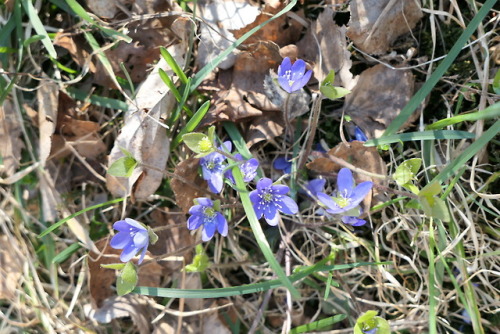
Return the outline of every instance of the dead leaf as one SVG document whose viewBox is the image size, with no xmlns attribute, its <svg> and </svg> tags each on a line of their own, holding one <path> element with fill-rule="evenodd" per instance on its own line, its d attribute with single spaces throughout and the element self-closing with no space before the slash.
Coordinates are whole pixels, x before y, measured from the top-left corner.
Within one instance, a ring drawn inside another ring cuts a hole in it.
<svg viewBox="0 0 500 334">
<path fill-rule="evenodd" d="M 209 333 L 226 334 L 230 334 L 231 332 L 227 327 L 219 318 L 217 312 L 214 312 L 206 317 L 204 320 L 203 325 L 202 333 Z"/>
<path fill-rule="evenodd" d="M 18 251 L 20 246 L 19 245 L 15 238 L 4 235 L 0 235 L 0 245 L 9 245 L 9 247 L 0 247 L 0 300 L 4 299 L 9 300 L 14 300 L 16 296 L 16 290 L 21 289 L 21 285 L 19 284 L 19 280 L 22 276 L 23 272 L 23 265 L 26 260 L 24 256 Z"/>
<path fill-rule="evenodd" d="M 171 181 L 171 187 L 175 196 L 177 204 L 185 214 L 188 212 L 190 207 L 194 205 L 193 200 L 198 197 L 202 197 L 205 193 L 192 185 L 206 186 L 206 182 L 201 177 L 198 172 L 199 166 L 199 159 L 195 158 L 190 158 L 177 164 L 173 174 L 181 177 L 192 184 L 188 184 L 182 181 L 178 178 L 173 178 Z"/>
<path fill-rule="evenodd" d="M 21 151 L 24 147 L 24 142 L 20 139 L 22 131 L 21 125 L 12 104 L 9 100 L 5 100 L 3 104 L 0 107 L 0 144 L 0 155 L 2 159 L 2 163 L 0 166 L 0 174 L 4 174 L 8 177 L 14 175 L 15 171 L 18 169 L 21 157 Z"/>
<path fill-rule="evenodd" d="M 99 253 L 93 252 L 89 253 L 88 267 L 89 267 L 89 276 L 88 284 L 93 308 L 98 309 L 104 306 L 107 299 L 117 294 L 111 287 L 116 281 L 116 271 L 111 269 L 102 268 L 101 264 L 121 263 L 119 256 L 123 250 L 114 249 L 109 246 L 109 238 L 105 238 L 96 242 L 95 245 Z M 157 262 L 151 262 L 146 264 L 141 265 L 138 271 L 139 280 L 137 286 L 144 286 L 157 287 L 161 284 L 162 268 Z M 146 254 L 146 260 L 151 254 L 148 250 Z M 136 258 L 131 260 L 136 264 L 139 259 Z"/>
<path fill-rule="evenodd" d="M 223 51 L 227 49 L 236 39 L 234 35 L 228 30 L 235 30 L 243 28 L 254 21 L 260 12 L 258 7 L 246 1 L 222 0 L 217 0 L 212 2 L 207 1 L 202 3 L 198 2 L 203 22 L 200 26 L 200 42 L 198 48 L 197 62 L 201 68 L 211 62 Z M 227 69 L 233 66 L 235 59 L 235 51 L 224 59 L 217 67 L 221 69 Z"/>
<path fill-rule="evenodd" d="M 124 6 L 128 3 L 132 3 L 134 1 L 120 0 L 86 0 L 87 5 L 91 10 L 94 13 L 98 16 L 105 18 L 112 18 L 118 13 L 119 9 L 116 5 L 120 5 Z"/>
<path fill-rule="evenodd" d="M 38 109 L 38 122 L 40 138 L 39 141 L 39 159 L 41 162 L 43 167 L 50 154 L 52 145 L 52 140 L 51 138 L 56 129 L 58 106 L 59 89 L 58 85 L 50 81 L 44 81 L 37 91 Z"/>
<path fill-rule="evenodd" d="M 71 33 L 57 32 L 53 43 L 67 50 L 73 59 L 79 66 L 83 67 L 87 62 L 89 67 L 90 72 L 94 73 L 96 72 L 96 68 L 93 62 L 89 60 L 90 54 L 89 49 L 87 46 L 85 39 L 82 35 L 76 35 Z"/>
<path fill-rule="evenodd" d="M 147 334 L 151 333 L 151 320 L 155 314 L 148 301 L 149 297 L 144 296 L 137 294 L 129 294 L 124 296 L 114 296 L 104 301 L 102 307 L 96 310 L 89 304 L 84 305 L 84 312 L 88 318 L 101 323 L 110 323 L 113 319 L 127 317 L 131 317 L 133 322 L 140 334 Z"/>
<path fill-rule="evenodd" d="M 249 38 L 245 41 L 245 45 L 249 45 L 266 41 L 270 41 L 275 43 L 281 47 L 290 44 L 297 42 L 301 34 L 302 29 L 304 28 L 302 24 L 295 19 L 293 19 L 286 15 L 283 15 L 261 28 Z M 275 3 L 265 5 L 262 11 L 253 22 L 238 30 L 231 30 L 235 37 L 235 38 L 239 38 L 255 27 L 266 21 L 285 7 L 287 3 L 278 1 L 277 7 Z M 303 17 L 302 11 L 298 12 L 294 12 L 294 14 Z"/>
<path fill-rule="evenodd" d="M 323 80 L 331 69 L 336 72 L 335 85 L 351 89 L 355 86 L 356 80 L 350 71 L 352 64 L 350 57 L 350 53 L 347 49 L 346 31 L 346 27 L 339 27 L 333 20 L 334 10 L 328 6 L 318 17 L 306 34 L 297 44 L 299 51 L 299 57 L 314 63 L 313 74 L 317 81 Z"/>
<path fill-rule="evenodd" d="M 327 154 L 341 159 L 359 168 L 372 173 L 383 175 L 387 175 L 387 167 L 377 150 L 376 147 L 364 147 L 363 142 L 353 141 L 347 145 L 343 143 L 339 143 L 336 147 L 332 148 Z M 344 167 L 325 157 L 320 157 L 307 164 L 307 168 L 321 174 L 331 174 L 338 173 L 339 170 Z M 385 181 L 377 178 L 373 178 L 361 173 L 353 173 L 357 184 L 364 181 L 371 181 L 375 184 L 385 185 Z M 371 205 L 372 197 L 375 197 L 379 192 L 376 187 L 372 189 L 373 196 L 369 195 L 363 200 L 364 206 L 363 211 L 367 212 Z"/>
<path fill-rule="evenodd" d="M 379 64 L 363 72 L 359 77 L 358 83 L 352 91 L 352 93 L 347 95 L 345 99 L 344 109 L 346 114 L 352 117 L 353 121 L 367 134 L 368 138 L 377 138 L 381 136 L 387 127 L 407 104 L 412 96 L 414 89 L 414 77 L 410 71 L 394 70 Z M 419 115 L 415 113 L 407 124 L 411 123 Z"/>
<path fill-rule="evenodd" d="M 347 32 L 347 36 L 353 40 L 355 45 L 363 51 L 372 54 L 381 54 L 387 51 L 396 38 L 412 30 L 423 15 L 418 3 L 413 0 L 354 0 L 350 2 L 351 18 Z"/>
<path fill-rule="evenodd" d="M 283 124 L 284 124 L 283 116 L 281 112 L 266 112 L 264 116 L 259 117 L 253 121 L 249 128 L 246 138 L 247 138 L 247 147 L 251 147 L 257 143 L 263 141 L 268 141 L 276 137 L 280 136 L 283 132 L 284 128 Z"/>
</svg>

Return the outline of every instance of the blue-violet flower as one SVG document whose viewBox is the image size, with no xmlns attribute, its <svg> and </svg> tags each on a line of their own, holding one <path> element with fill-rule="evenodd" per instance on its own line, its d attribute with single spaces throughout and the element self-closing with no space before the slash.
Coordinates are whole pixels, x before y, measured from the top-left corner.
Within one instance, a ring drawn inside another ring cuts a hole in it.
<svg viewBox="0 0 500 334">
<path fill-rule="evenodd" d="M 226 157 L 218 152 L 213 152 L 204 157 L 200 158 L 200 163 L 202 170 L 203 179 L 208 181 L 209 188 L 213 193 L 221 193 L 223 186 L 223 178 L 224 170 L 227 166 L 224 162 L 226 161 Z M 230 141 L 226 141 L 218 150 L 225 150 L 230 152 L 232 148 L 232 145 Z"/>
<path fill-rule="evenodd" d="M 297 59 L 292 66 L 290 58 L 286 57 L 282 62 L 278 69 L 278 81 L 280 85 L 283 89 L 289 93 L 292 93 L 301 89 L 308 83 L 313 72 L 310 70 L 306 72 L 306 65 L 304 61 L 300 59 Z"/>
<path fill-rule="evenodd" d="M 326 181 L 325 179 L 313 179 L 308 182 L 305 186 L 306 193 L 314 198 L 318 195 L 316 194 L 324 191 L 324 189 Z"/>
<path fill-rule="evenodd" d="M 141 264 L 144 258 L 149 242 L 149 234 L 147 229 L 140 223 L 130 218 L 125 218 L 125 220 L 121 220 L 114 223 L 113 228 L 119 231 L 116 235 L 114 235 L 110 242 L 110 246 L 115 249 L 124 249 L 120 256 L 120 260 L 123 262 L 127 262 L 133 258 L 140 251 L 142 251 L 138 262 L 138 264 Z"/>
<path fill-rule="evenodd" d="M 252 191 L 249 195 L 253 205 L 257 218 L 261 218 L 263 216 L 269 225 L 276 226 L 279 221 L 279 216 L 278 211 L 288 214 L 294 214 L 298 212 L 298 207 L 294 200 L 291 197 L 284 195 L 289 192 L 289 187 L 284 185 L 273 185 L 271 179 L 267 178 L 262 178 L 257 183 L 257 189 Z"/>
<path fill-rule="evenodd" d="M 216 229 L 223 236 L 227 236 L 228 230 L 228 223 L 224 216 L 214 208 L 214 203 L 208 198 L 198 198 L 194 201 L 198 203 L 190 208 L 189 212 L 191 215 L 188 219 L 187 224 L 188 230 L 193 230 L 197 229 L 201 226 L 203 227 L 202 236 L 202 241 L 208 241 L 213 237 Z"/>
<path fill-rule="evenodd" d="M 282 170 L 284 173 L 289 174 L 291 173 L 292 166 L 292 162 L 285 157 L 286 156 L 277 157 L 273 164 L 273 167 L 278 170 Z"/>
<path fill-rule="evenodd" d="M 329 196 L 321 192 L 317 193 L 318 201 L 325 206 L 328 213 L 335 214 L 347 213 L 347 216 L 354 216 L 348 212 L 356 208 L 370 191 L 374 183 L 369 181 L 363 182 L 356 186 L 351 172 L 348 168 L 343 168 L 338 172 L 337 183 L 337 193 L 332 197 Z"/>
<path fill-rule="evenodd" d="M 256 177 L 259 164 L 258 160 L 254 158 L 252 158 L 248 160 L 239 165 L 239 168 L 243 176 L 244 183 L 245 182 L 250 182 Z M 236 184 L 231 170 L 227 170 L 224 176 L 230 180 L 232 184 Z M 240 153 L 234 155 L 235 159 L 239 161 L 243 161 L 244 160 Z"/>
<path fill-rule="evenodd" d="M 359 141 L 366 142 L 368 139 L 363 131 L 357 126 L 355 126 L 355 130 L 354 132 L 355 136 L 355 140 Z"/>
</svg>

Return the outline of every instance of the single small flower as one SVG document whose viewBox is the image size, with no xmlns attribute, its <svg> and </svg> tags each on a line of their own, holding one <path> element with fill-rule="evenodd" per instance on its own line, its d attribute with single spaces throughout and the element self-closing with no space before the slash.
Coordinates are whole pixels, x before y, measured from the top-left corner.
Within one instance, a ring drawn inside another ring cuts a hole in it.
<svg viewBox="0 0 500 334">
<path fill-rule="evenodd" d="M 363 131 L 357 126 L 355 126 L 355 139 L 356 141 L 360 141 L 364 142 L 368 140 L 368 139 Z"/>
<path fill-rule="evenodd" d="M 285 157 L 286 156 L 281 156 L 276 159 L 273 164 L 273 167 L 278 170 L 282 170 L 284 173 L 289 174 L 291 173 L 292 166 L 292 162 Z"/>
<path fill-rule="evenodd" d="M 202 241 L 209 241 L 214 235 L 216 230 L 223 236 L 227 236 L 228 230 L 228 223 L 224 216 L 214 208 L 214 203 L 208 198 L 198 198 L 194 201 L 198 203 L 191 207 L 189 211 L 191 215 L 188 219 L 187 226 L 189 230 L 193 230 L 197 229 L 201 226 L 203 228 L 202 235 Z"/>
<path fill-rule="evenodd" d="M 278 81 L 280 85 L 283 89 L 289 93 L 292 93 L 301 89 L 307 84 L 311 77 L 312 71 L 310 70 L 306 72 L 306 64 L 302 59 L 298 59 L 292 64 L 290 58 L 286 57 L 282 62 L 278 69 Z"/>
<path fill-rule="evenodd" d="M 289 187 L 284 185 L 273 185 L 271 179 L 267 178 L 262 178 L 257 183 L 257 189 L 250 192 L 250 196 L 257 218 L 261 218 L 263 216 L 269 225 L 276 226 L 279 221 L 279 215 L 278 211 L 288 214 L 294 214 L 298 212 L 298 207 L 294 200 L 291 197 L 284 195 L 289 192 Z"/>
<path fill-rule="evenodd" d="M 342 216 L 342 218 L 341 219 L 344 224 L 354 226 L 361 226 L 365 224 L 366 224 L 366 220 L 358 218 L 359 217 L 349 216 Z"/>
<path fill-rule="evenodd" d="M 252 158 L 248 160 L 239 165 L 239 168 L 243 176 L 244 183 L 245 182 L 250 182 L 256 177 L 259 164 L 258 160 L 254 158 Z M 235 184 L 235 181 L 231 170 L 229 170 L 223 175 L 231 181 L 231 183 Z M 235 154 L 234 157 L 239 161 L 244 161 L 243 157 L 239 154 Z"/>
<path fill-rule="evenodd" d="M 373 328 L 369 330 L 363 330 L 363 333 L 366 334 L 376 334 L 378 330 L 378 328 L 376 327 L 374 328 Z"/>
<path fill-rule="evenodd" d="M 202 168 L 202 175 L 204 180 L 207 180 L 209 187 L 210 191 L 214 193 L 221 193 L 223 186 L 223 178 L 224 170 L 227 166 L 225 163 L 227 157 L 217 152 L 213 152 L 204 157 L 200 158 L 200 164 Z M 230 141 L 226 141 L 218 150 L 225 150 L 229 152 L 231 151 L 232 145 Z"/>
<path fill-rule="evenodd" d="M 324 190 L 325 185 L 327 180 L 323 179 L 314 179 L 312 180 L 311 180 L 305 185 L 306 193 L 314 198 L 317 196 L 317 193 L 325 191 Z"/>
<path fill-rule="evenodd" d="M 114 223 L 113 228 L 119 232 L 115 235 L 113 237 L 110 242 L 111 247 L 115 249 L 124 249 L 120 256 L 120 260 L 123 262 L 128 262 L 142 250 L 138 263 L 141 264 L 144 258 L 149 242 L 149 234 L 147 228 L 135 220 L 126 217 L 125 220 L 121 220 Z"/>
<path fill-rule="evenodd" d="M 331 197 L 321 192 L 317 193 L 318 201 L 325 206 L 328 213 L 337 214 L 346 213 L 353 209 L 357 208 L 361 202 L 369 192 L 373 186 L 373 182 L 367 181 L 363 182 L 356 186 L 351 172 L 348 168 L 343 168 L 338 172 L 337 183 L 337 193 Z M 346 216 L 352 216 L 351 214 Z"/>
</svg>

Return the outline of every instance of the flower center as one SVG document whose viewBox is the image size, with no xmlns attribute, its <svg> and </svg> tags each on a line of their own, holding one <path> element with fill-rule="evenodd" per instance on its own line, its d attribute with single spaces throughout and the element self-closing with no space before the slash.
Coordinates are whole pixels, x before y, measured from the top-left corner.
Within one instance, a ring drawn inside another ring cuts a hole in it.
<svg viewBox="0 0 500 334">
<path fill-rule="evenodd" d="M 210 170 L 213 170 L 215 167 L 215 163 L 212 161 L 210 161 L 206 163 L 206 168 Z"/>
<path fill-rule="evenodd" d="M 268 192 L 266 192 L 262 197 L 265 202 L 272 202 L 273 200 L 273 194 Z"/>
<path fill-rule="evenodd" d="M 211 207 L 205 207 L 203 210 L 203 214 L 207 220 L 211 221 L 215 218 L 216 214 L 216 211 Z"/>
<path fill-rule="evenodd" d="M 204 137 L 204 138 L 200 140 L 199 145 L 199 150 L 202 152 L 207 152 L 213 149 L 213 145 L 209 138 L 208 137 Z"/>
<path fill-rule="evenodd" d="M 350 199 L 350 198 L 341 197 L 333 198 L 333 199 L 339 206 L 339 207 L 343 208 L 349 205 L 351 200 Z"/>
<path fill-rule="evenodd" d="M 292 86 L 295 81 L 293 80 L 291 80 L 291 70 L 287 70 L 285 73 L 285 76 L 288 82 L 289 86 Z"/>
</svg>

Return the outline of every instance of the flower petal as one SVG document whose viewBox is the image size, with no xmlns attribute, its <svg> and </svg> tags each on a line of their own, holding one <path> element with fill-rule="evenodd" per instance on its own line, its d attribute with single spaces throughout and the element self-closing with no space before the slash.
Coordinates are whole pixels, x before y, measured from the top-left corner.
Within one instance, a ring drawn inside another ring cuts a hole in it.
<svg viewBox="0 0 500 334">
<path fill-rule="evenodd" d="M 353 226 L 360 226 L 365 224 L 366 222 L 366 221 L 357 217 L 347 216 L 343 216 L 341 219 L 343 223 Z"/>
<path fill-rule="evenodd" d="M 292 93 L 291 87 L 287 78 L 283 76 L 279 76 L 278 78 L 278 82 L 282 89 L 286 91 L 288 93 Z"/>
<path fill-rule="evenodd" d="M 252 203 L 255 204 L 259 202 L 260 201 L 259 192 L 258 190 L 254 190 L 250 192 L 249 196 Z"/>
<path fill-rule="evenodd" d="M 227 236 L 228 230 L 228 225 L 227 221 L 223 215 L 219 212 L 217 212 L 216 219 L 217 225 L 217 229 L 219 233 L 223 236 Z"/>
<path fill-rule="evenodd" d="M 283 195 L 289 192 L 290 190 L 288 186 L 284 185 L 279 185 L 273 185 L 271 188 L 273 192 L 273 194 L 276 194 Z"/>
<path fill-rule="evenodd" d="M 125 218 L 125 221 L 130 225 L 140 230 L 142 230 L 146 231 L 147 229 L 141 224 L 137 221 L 133 219 L 129 218 Z"/>
<path fill-rule="evenodd" d="M 131 228 L 131 226 L 125 221 L 127 220 L 121 220 L 119 221 L 118 221 L 113 224 L 113 228 L 116 230 L 125 232 L 129 232 Z"/>
<path fill-rule="evenodd" d="M 141 253 L 140 257 L 138 261 L 138 264 L 141 264 L 142 263 L 146 253 L 147 249 L 147 247 L 144 247 Z"/>
<path fill-rule="evenodd" d="M 286 214 L 296 214 L 298 211 L 298 206 L 294 200 L 291 197 L 287 196 L 282 196 L 280 199 L 279 203 L 276 203 L 281 205 L 281 208 L 279 208 L 280 211 Z"/>
<path fill-rule="evenodd" d="M 366 181 L 359 184 L 353 191 L 351 195 L 352 202 L 350 203 L 357 205 L 366 197 L 372 188 L 373 184 L 374 183 L 370 181 Z"/>
<path fill-rule="evenodd" d="M 274 161 L 273 166 L 275 169 L 285 171 L 285 173 L 290 173 L 292 164 L 286 157 L 279 157 Z"/>
<path fill-rule="evenodd" d="M 277 209 L 274 203 L 269 203 L 265 208 L 263 212 L 266 220 L 271 219 L 273 219 L 277 214 Z"/>
<path fill-rule="evenodd" d="M 189 217 L 187 223 L 187 228 L 190 230 L 194 230 L 198 228 L 199 228 L 203 221 L 202 217 L 204 216 L 197 214 L 196 214 Z"/>
<path fill-rule="evenodd" d="M 127 262 L 131 260 L 137 253 L 139 249 L 132 243 L 129 243 L 124 249 L 120 256 L 120 260 L 123 262 Z"/>
<path fill-rule="evenodd" d="M 219 193 L 222 191 L 223 185 L 223 177 L 222 173 L 214 173 L 216 172 L 212 173 L 210 180 L 208 180 L 209 189 L 214 193 Z"/>
<path fill-rule="evenodd" d="M 232 142 L 230 141 L 225 141 L 222 146 L 219 147 L 219 150 L 224 151 L 228 153 L 231 153 L 232 147 Z M 224 156 L 223 156 L 225 161 L 226 157 Z"/>
<path fill-rule="evenodd" d="M 339 207 L 335 201 L 329 196 L 321 192 L 320 192 L 316 195 L 317 197 L 319 202 L 325 206 L 326 206 L 326 211 L 333 214 L 341 213 L 345 211 L 344 209 Z"/>
<path fill-rule="evenodd" d="M 326 184 L 326 179 L 313 179 L 307 183 L 306 188 L 310 193 L 311 195 L 316 196 L 316 195 L 318 192 L 322 192 L 324 190 L 325 182 Z"/>
<path fill-rule="evenodd" d="M 305 75 L 295 81 L 294 82 L 291 87 L 292 92 L 297 91 L 301 89 L 305 86 L 306 86 L 309 81 L 312 74 L 312 72 L 310 69 Z"/>
<path fill-rule="evenodd" d="M 339 196 L 341 196 L 345 198 L 350 198 L 354 187 L 354 181 L 351 170 L 347 168 L 342 168 L 339 172 L 337 178 L 337 185 L 338 189 L 337 189 Z"/>
<path fill-rule="evenodd" d="M 201 197 L 196 199 L 198 203 L 202 206 L 206 206 L 211 207 L 213 206 L 213 202 L 208 198 L 204 197 Z M 203 209 L 202 207 L 201 209 Z M 201 213 L 201 210 L 200 211 Z"/>
<path fill-rule="evenodd" d="M 120 232 L 114 235 L 110 242 L 110 246 L 115 249 L 121 249 L 125 248 L 126 245 L 132 241 L 132 237 L 128 231 L 120 231 Z"/>
<path fill-rule="evenodd" d="M 216 227 L 214 223 L 208 223 L 204 225 L 204 228 L 202 234 L 202 239 L 203 241 L 207 241 L 211 239 L 214 235 Z"/>
<path fill-rule="evenodd" d="M 279 222 L 280 216 L 279 214 L 276 214 L 273 219 L 267 219 L 267 218 L 265 219 L 267 223 L 271 226 L 277 226 Z"/>
<path fill-rule="evenodd" d="M 136 247 L 139 248 L 143 248 L 148 246 L 149 242 L 149 236 L 148 232 L 144 231 L 146 232 L 140 232 L 136 233 L 134 237 L 133 236 L 133 241 Z"/>
<path fill-rule="evenodd" d="M 304 76 L 304 74 L 306 67 L 306 63 L 301 59 L 297 59 L 293 64 L 291 68 L 291 80 L 295 82 L 299 80 Z"/>
<path fill-rule="evenodd" d="M 258 190 L 262 190 L 267 188 L 271 186 L 272 184 L 272 180 L 268 178 L 261 178 L 257 183 L 257 188 Z"/>
<path fill-rule="evenodd" d="M 285 57 L 282 62 L 280 66 L 278 68 L 278 76 L 280 76 L 280 77 L 285 75 L 286 71 L 291 69 L 291 61 L 289 57 Z"/>
</svg>

